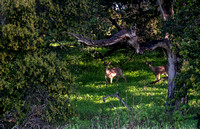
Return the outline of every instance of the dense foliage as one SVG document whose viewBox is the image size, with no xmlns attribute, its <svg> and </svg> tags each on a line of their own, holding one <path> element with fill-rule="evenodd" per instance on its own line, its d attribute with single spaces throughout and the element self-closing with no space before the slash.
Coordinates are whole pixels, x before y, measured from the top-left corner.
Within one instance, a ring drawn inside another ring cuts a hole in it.
<svg viewBox="0 0 200 129">
<path fill-rule="evenodd" d="M 108 1 L 104 0 L 100 2 L 104 7 L 104 11 L 107 11 L 107 15 L 106 16 L 112 24 L 114 28 L 121 29 L 126 28 L 135 24 L 137 25 L 137 34 L 139 37 L 139 42 L 142 42 L 150 40 L 157 38 L 159 31 L 158 26 L 159 28 L 159 23 L 158 25 L 160 14 L 158 10 L 158 4 L 156 4 L 156 0 L 142 1 L 134 1 L 114 0 Z"/>
<path fill-rule="evenodd" d="M 141 1 L 123 0 L 61 0 L 0 0 L 0 54 L 0 107 L 1 111 L 0 116 L 0 121 L 9 122 L 15 124 L 23 124 L 27 117 L 33 110 L 38 109 L 34 117 L 38 117 L 46 123 L 57 124 L 68 121 L 72 114 L 71 102 L 68 99 L 73 92 L 74 80 L 67 68 L 72 68 L 75 74 L 84 74 L 91 80 L 83 79 L 88 82 L 95 78 L 87 74 L 88 64 L 82 62 L 94 60 L 91 56 L 78 64 L 76 59 L 80 56 L 72 57 L 69 51 L 58 56 L 55 52 L 47 51 L 51 43 L 60 41 L 73 40 L 66 32 L 71 32 L 83 35 L 92 39 L 100 39 L 107 38 L 120 30 L 131 26 L 136 23 L 137 27 L 137 34 L 139 37 L 139 42 L 144 42 L 161 37 L 159 33 L 164 34 L 168 32 L 173 43 L 174 47 L 172 48 L 179 57 L 179 62 L 180 66 L 179 73 L 176 79 L 178 98 L 182 97 L 187 93 L 188 89 L 194 89 L 199 92 L 200 82 L 200 69 L 199 51 L 200 23 L 199 8 L 200 4 L 198 0 L 190 0 L 186 1 L 178 0 L 174 1 L 174 16 L 170 18 L 162 23 L 160 21 L 160 16 L 159 7 L 156 0 Z M 100 66 L 91 66 L 91 70 L 97 70 Z M 131 65 L 124 69 L 136 70 Z M 125 49 L 126 56 L 131 52 Z M 84 56 L 92 55 L 88 51 Z M 80 54 L 83 50 L 79 50 L 76 54 Z M 99 76 L 94 79 L 98 80 Z M 102 63 L 100 59 L 98 63 Z M 163 28 L 160 30 L 160 25 Z M 66 63 L 66 60 L 71 63 Z"/>
<path fill-rule="evenodd" d="M 6 48 L 7 50 L 20 51 L 24 51 L 29 50 L 36 49 L 37 39 L 37 37 L 38 35 L 35 27 L 37 22 L 36 14 L 35 9 L 35 2 L 32 0 L 28 1 L 17 0 L 13 1 L 3 1 L 2 4 L 2 15 L 3 13 L 5 18 L 6 16 L 6 26 L 5 24 L 2 28 L 2 32 L 1 48 Z"/>
<path fill-rule="evenodd" d="M 1 50 L 0 55 L 1 59 L 0 59 L 2 63 L 5 63 L 19 54 L 27 51 L 31 51 L 36 49 L 38 43 L 43 41 L 41 39 L 39 40 L 37 31 L 36 30 L 35 26 L 37 22 L 36 18 L 35 7 L 35 3 L 33 0 L 27 1 L 17 0 L 11 1 L 13 0 L 9 0 L 7 1 L 1 1 L 0 6 L 1 4 L 1 13 L 3 17 L 4 20 L 5 18 L 4 24 L 2 19 L 0 27 L 1 28 L 0 33 L 0 39 L 1 37 L 0 44 L 0 48 Z"/>
<path fill-rule="evenodd" d="M 179 60 L 180 70 L 178 75 L 176 79 L 177 85 L 177 90 L 178 94 L 176 94 L 180 97 L 183 96 L 187 93 L 188 89 L 194 89 L 198 91 L 200 91 L 200 59 L 199 57 L 200 53 L 199 49 L 200 49 L 200 14 L 199 15 L 200 10 L 199 5 L 200 7 L 200 2 L 196 0 L 191 0 L 185 1 L 177 0 L 174 4 L 174 16 L 165 22 L 163 27 L 165 31 L 163 33 L 168 32 L 172 41 L 173 41 L 174 46 L 173 50 L 179 55 Z"/>
<path fill-rule="evenodd" d="M 72 109 L 69 101 L 69 97 L 73 90 L 74 82 L 73 78 L 70 73 L 66 68 L 68 64 L 57 56 L 56 53 L 50 53 L 46 49 L 40 50 L 42 46 L 47 48 L 46 39 L 41 32 L 47 33 L 42 30 L 44 23 L 40 24 L 43 17 L 38 14 L 37 8 L 42 8 L 42 6 L 37 6 L 39 1 L 31 0 L 24 1 L 22 0 L 8 0 L 4 1 L 0 1 L 0 18 L 1 22 L 0 27 L 0 61 L 0 78 L 1 82 L 0 87 L 0 97 L 1 95 L 0 103 L 1 103 L 0 107 L 1 111 L 0 116 L 0 122 L 7 123 L 8 127 L 12 127 L 13 124 L 21 124 L 28 119 L 28 116 L 34 117 L 38 117 L 38 120 L 44 121 L 44 123 L 57 124 L 68 121 L 72 113 Z M 56 9 L 53 5 L 51 8 Z M 33 115 L 33 111 L 38 113 L 34 114 Z M 49 27 L 54 28 L 54 25 Z"/>
<path fill-rule="evenodd" d="M 73 92 L 74 80 L 70 73 L 66 67 L 67 65 L 65 61 L 60 60 L 54 52 L 47 54 L 40 52 L 36 52 L 32 55 L 25 55 L 23 59 L 17 59 L 14 61 L 7 64 L 7 68 L 10 70 L 1 77 L 0 91 L 1 97 L 0 101 L 1 105 L 2 112 L 1 117 L 7 118 L 8 117 L 15 119 L 15 121 L 22 122 L 33 109 L 34 105 L 38 108 L 42 105 L 45 108 L 41 111 L 38 109 L 38 112 L 44 120 L 44 121 L 57 124 L 67 121 L 72 113 L 72 109 L 70 105 L 69 98 Z"/>
</svg>

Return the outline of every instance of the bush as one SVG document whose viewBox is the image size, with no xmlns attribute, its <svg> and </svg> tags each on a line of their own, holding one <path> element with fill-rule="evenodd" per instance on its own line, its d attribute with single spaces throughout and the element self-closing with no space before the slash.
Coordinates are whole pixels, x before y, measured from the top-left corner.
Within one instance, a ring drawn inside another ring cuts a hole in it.
<svg viewBox="0 0 200 129">
<path fill-rule="evenodd" d="M 38 34 L 36 29 L 35 27 L 37 24 L 37 19 L 35 11 L 35 1 L 33 0 L 24 1 L 22 0 L 10 0 L 6 1 L 2 1 L 0 4 L 2 4 L 2 9 L 1 11 L 4 16 L 6 19 L 5 24 L 1 29 L 1 37 L 0 47 L 1 49 L 5 49 L 11 51 L 23 51 L 32 50 L 36 49 L 37 43 L 42 42 L 42 40 L 38 38 Z"/>
<path fill-rule="evenodd" d="M 52 52 L 48 54 L 40 52 L 37 52 L 32 55 L 30 53 L 21 59 L 16 59 L 15 61 L 7 63 L 7 72 L 3 73 L 5 75 L 0 77 L 2 83 L 0 85 L 0 103 L 1 103 L 0 107 L 3 111 L 0 116 L 4 118 L 4 122 L 8 122 L 12 119 L 15 123 L 20 124 L 25 120 L 25 118 L 29 117 L 31 113 L 36 112 L 33 117 L 38 117 L 45 123 L 50 123 L 54 125 L 60 124 L 64 124 L 69 119 L 72 114 L 73 110 L 72 106 L 70 105 L 69 96 L 73 93 L 74 83 L 74 79 L 69 72 L 66 66 L 67 66 L 66 62 L 61 60 L 57 57 L 56 53 Z"/>
</svg>

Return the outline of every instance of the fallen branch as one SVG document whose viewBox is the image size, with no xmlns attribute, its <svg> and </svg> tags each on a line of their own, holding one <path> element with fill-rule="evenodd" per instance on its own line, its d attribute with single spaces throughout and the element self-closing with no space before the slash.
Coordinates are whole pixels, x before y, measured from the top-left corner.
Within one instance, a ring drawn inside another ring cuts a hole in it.
<svg viewBox="0 0 200 129">
<path fill-rule="evenodd" d="M 133 109 L 128 106 L 119 96 L 119 92 L 116 92 L 116 95 L 108 95 L 104 97 L 103 96 L 103 100 L 105 103 L 105 99 L 108 97 L 117 97 L 124 105 L 125 106 L 133 112 Z"/>
<path fill-rule="evenodd" d="M 94 50 L 93 49 L 91 56 L 95 59 L 103 59 L 104 57 L 101 52 Z"/>
<path fill-rule="evenodd" d="M 130 62 L 128 61 L 132 60 L 133 56 L 137 53 L 135 52 L 137 51 L 133 52 L 129 59 L 124 62 L 125 63 Z"/>
<path fill-rule="evenodd" d="M 158 82 L 162 81 L 168 78 L 169 77 L 164 77 L 160 79 L 152 82 L 149 84 L 154 84 Z"/>
<path fill-rule="evenodd" d="M 46 106 L 45 104 L 37 106 L 35 104 L 32 108 L 32 109 L 28 114 L 26 118 L 20 126 L 19 124 L 19 128 L 42 128 L 46 127 L 50 128 L 51 126 L 44 120 L 42 118 L 41 114 L 45 112 Z"/>
</svg>

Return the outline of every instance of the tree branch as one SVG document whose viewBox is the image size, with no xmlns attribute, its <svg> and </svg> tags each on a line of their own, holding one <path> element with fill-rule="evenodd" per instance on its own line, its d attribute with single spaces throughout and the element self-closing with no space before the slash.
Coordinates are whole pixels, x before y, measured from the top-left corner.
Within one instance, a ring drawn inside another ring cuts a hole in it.
<svg viewBox="0 0 200 129">
<path fill-rule="evenodd" d="M 159 5 L 161 14 L 161 18 L 164 20 L 166 20 L 165 14 L 163 8 L 162 9 L 162 4 L 160 0 L 157 0 Z"/>
<path fill-rule="evenodd" d="M 144 51 L 150 51 L 154 50 L 159 47 L 162 48 L 163 48 L 168 52 L 172 51 L 171 50 L 170 48 L 171 44 L 169 40 L 167 39 L 163 39 L 161 40 L 153 40 L 149 42 L 145 43 L 141 43 L 140 46 L 140 52 L 142 55 Z"/>
<path fill-rule="evenodd" d="M 137 42 L 138 36 L 136 34 L 136 29 L 134 26 L 133 28 L 127 29 L 125 29 L 120 31 L 114 35 L 109 39 L 93 40 L 83 37 L 83 36 L 68 32 L 67 33 L 77 38 L 79 43 L 80 42 L 83 43 L 89 46 L 96 46 L 94 47 L 101 46 L 110 46 L 120 42 L 125 42 L 129 44 L 136 49 L 136 52 L 139 53 L 139 47 L 138 40 Z"/>
<path fill-rule="evenodd" d="M 119 92 L 116 92 L 116 95 L 108 95 L 104 97 L 103 96 L 103 100 L 105 103 L 105 99 L 108 97 L 117 97 L 124 105 L 125 106 L 132 111 L 130 112 L 133 112 L 133 109 L 128 106 L 119 96 Z"/>
<path fill-rule="evenodd" d="M 68 32 L 68 34 L 70 34 L 77 38 L 79 40 L 77 41 L 85 44 L 89 46 L 109 46 L 119 42 L 122 40 L 123 40 L 127 38 L 131 38 L 132 37 L 131 32 L 132 34 L 131 30 L 127 30 L 129 29 L 125 30 L 122 30 L 117 33 L 109 39 L 96 40 L 92 40 L 87 38 L 84 38 L 83 36 Z M 136 36 L 135 34 L 134 36 Z"/>
<path fill-rule="evenodd" d="M 134 51 L 131 55 L 129 59 L 124 62 L 125 63 L 129 62 L 131 59 L 132 61 L 132 59 L 136 52 Z"/>
<path fill-rule="evenodd" d="M 149 84 L 154 84 L 159 82 L 168 78 L 169 77 L 164 77 L 160 79 L 152 82 Z"/>
</svg>

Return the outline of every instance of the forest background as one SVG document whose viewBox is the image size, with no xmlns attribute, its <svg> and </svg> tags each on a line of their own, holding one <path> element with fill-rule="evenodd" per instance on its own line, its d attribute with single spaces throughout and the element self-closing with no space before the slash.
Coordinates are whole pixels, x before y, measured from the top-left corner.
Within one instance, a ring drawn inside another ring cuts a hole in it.
<svg viewBox="0 0 200 129">
<path fill-rule="evenodd" d="M 173 6 L 173 15 L 167 17 L 167 20 L 162 19 L 159 2 L 167 3 L 165 1 L 149 0 L 134 1 L 128 0 L 125 2 L 121 0 L 112 0 L 110 1 L 102 0 L 3 0 L 0 3 L 0 67 L 0 111 L 0 126 L 10 128 L 14 126 L 21 127 L 35 126 L 36 123 L 41 126 L 57 126 L 74 125 L 89 118 L 84 118 L 89 114 L 84 114 L 74 100 L 80 96 L 80 88 L 87 87 L 86 83 L 89 81 L 85 78 L 80 78 L 81 75 L 91 78 L 89 72 L 85 76 L 83 71 L 90 69 L 91 62 L 96 63 L 96 69 L 103 69 L 101 75 L 104 76 L 103 61 L 108 61 L 112 60 L 113 64 L 121 66 L 128 76 L 127 70 L 133 67 L 137 69 L 142 65 L 134 61 L 135 65 L 128 64 L 123 66 L 123 62 L 133 54 L 135 50 L 123 43 L 105 48 L 94 47 L 90 48 L 79 43 L 71 36 L 66 33 L 69 32 L 75 33 L 94 40 L 101 39 L 107 39 L 119 31 L 130 27 L 136 25 L 137 28 L 138 42 L 142 43 L 157 39 L 162 39 L 168 32 L 170 41 L 173 45 L 172 50 L 180 57 L 178 61 L 179 67 L 179 71 L 176 78 L 176 89 L 175 100 L 179 100 L 188 93 L 189 103 L 181 105 L 179 109 L 168 112 L 165 102 L 152 108 L 152 110 L 158 109 L 158 112 L 153 115 L 161 114 L 157 120 L 154 116 L 150 121 L 150 109 L 144 110 L 147 114 L 139 119 L 132 117 L 125 119 L 124 126 L 133 125 L 135 126 L 147 123 L 147 127 L 161 126 L 166 125 L 170 127 L 179 126 L 174 123 L 178 120 L 182 122 L 192 118 L 199 111 L 200 95 L 200 68 L 199 48 L 200 28 L 200 4 L 198 0 L 190 0 L 186 1 L 178 0 L 171 0 L 167 1 Z M 166 64 L 166 56 L 162 49 L 155 52 L 150 59 L 150 53 L 142 55 L 134 55 L 133 59 L 140 61 L 151 60 L 156 60 Z M 113 112 L 111 116 L 95 115 L 104 112 L 95 108 L 96 112 L 91 114 L 92 122 L 97 121 L 96 117 L 103 119 L 108 117 L 121 119 L 121 117 L 112 116 Z M 93 59 L 100 54 L 95 55 L 94 50 L 104 54 L 103 58 Z M 110 122 L 113 123 L 108 126 L 120 126 L 115 122 Z M 98 80 L 99 76 L 92 75 L 94 80 Z M 143 115 L 139 113 L 140 107 L 137 111 L 135 108 L 135 114 Z M 150 83 L 147 82 L 137 85 L 141 85 L 145 86 Z M 115 94 L 115 90 L 111 90 L 108 94 Z M 167 92 L 165 88 L 165 95 L 162 99 L 166 99 Z M 121 82 L 116 86 L 126 85 Z M 134 103 L 128 98 L 129 104 Z M 129 85 L 138 80 L 132 80 Z M 144 56 L 145 60 L 138 60 Z M 98 84 L 105 88 L 105 84 Z M 160 55 L 162 59 L 155 57 Z M 117 110 L 117 115 L 121 116 L 119 112 Z M 89 84 L 95 88 L 96 85 Z M 119 59 L 120 55 L 124 58 Z M 118 54 L 112 54 L 117 51 Z M 86 99 L 82 96 L 82 100 Z M 81 122 L 81 126 L 85 122 Z M 91 124 L 86 123 L 87 126 Z"/>
</svg>

